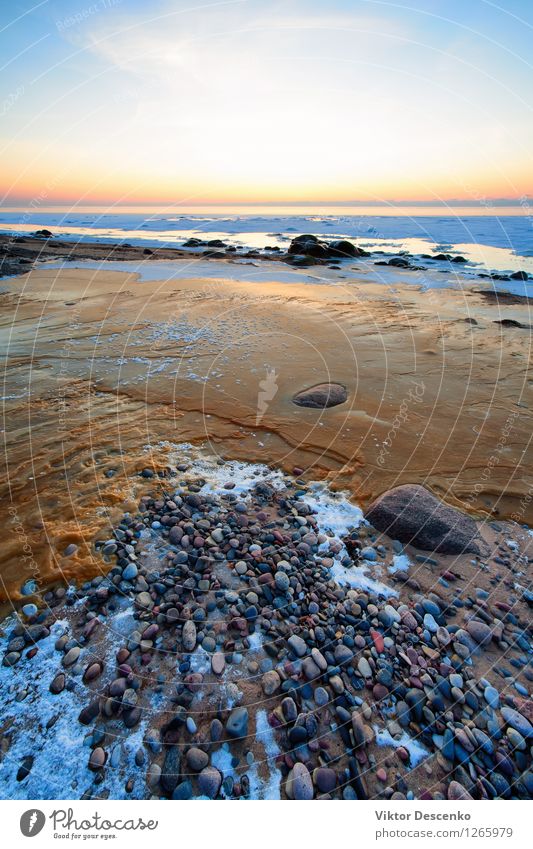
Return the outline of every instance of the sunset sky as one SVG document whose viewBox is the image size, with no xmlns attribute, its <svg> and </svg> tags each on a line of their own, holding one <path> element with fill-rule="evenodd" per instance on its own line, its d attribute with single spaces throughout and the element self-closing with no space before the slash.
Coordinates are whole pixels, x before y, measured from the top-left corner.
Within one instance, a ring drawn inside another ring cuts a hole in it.
<svg viewBox="0 0 533 849">
<path fill-rule="evenodd" d="M 233 0 L 205 3 L 188 0 L 26 0 L 1 3 L 0 148 L 0 194 L 4 207 L 44 196 L 48 202 L 110 203 L 312 201 L 514 198 L 533 193 L 532 0 L 502 0 L 501 4 L 479 0 L 411 0 L 407 3 L 348 0 Z"/>
</svg>

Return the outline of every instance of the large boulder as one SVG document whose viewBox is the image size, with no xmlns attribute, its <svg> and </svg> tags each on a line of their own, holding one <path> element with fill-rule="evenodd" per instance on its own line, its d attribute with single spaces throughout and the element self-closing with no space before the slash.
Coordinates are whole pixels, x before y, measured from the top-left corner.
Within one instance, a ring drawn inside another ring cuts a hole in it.
<svg viewBox="0 0 533 849">
<path fill-rule="evenodd" d="M 293 239 L 288 250 L 288 255 L 302 255 L 319 259 L 340 258 L 352 258 L 364 256 L 369 256 L 370 254 L 347 240 L 335 240 L 331 242 L 322 241 L 312 234 L 301 234 Z"/>
<path fill-rule="evenodd" d="M 477 526 L 473 519 L 458 510 L 446 505 L 421 485 L 403 485 L 386 492 L 375 500 L 367 510 L 365 517 L 376 529 L 404 543 L 410 543 L 423 550 L 440 552 L 446 554 L 455 554 L 465 552 L 480 552 L 475 540 L 477 533 Z"/>
<path fill-rule="evenodd" d="M 293 403 L 300 406 L 318 409 L 322 409 L 332 407 L 344 403 L 347 399 L 348 395 L 346 387 L 341 384 L 333 383 L 322 383 L 301 391 L 293 397 Z"/>
<path fill-rule="evenodd" d="M 351 258 L 363 256 L 369 256 L 369 253 L 356 246 L 347 240 L 338 240 L 328 243 L 328 250 L 330 257 Z"/>
<path fill-rule="evenodd" d="M 326 259 L 328 256 L 328 249 L 326 244 L 320 242 L 316 236 L 309 234 L 303 234 L 293 239 L 288 250 L 288 255 L 304 255 L 316 258 L 321 258 Z"/>
</svg>

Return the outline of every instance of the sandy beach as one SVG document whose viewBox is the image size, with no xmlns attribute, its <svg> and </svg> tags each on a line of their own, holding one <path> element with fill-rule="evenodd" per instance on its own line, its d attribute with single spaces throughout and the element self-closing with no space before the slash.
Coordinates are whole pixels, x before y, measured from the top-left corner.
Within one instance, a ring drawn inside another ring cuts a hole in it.
<svg viewBox="0 0 533 849">
<path fill-rule="evenodd" d="M 0 684 L 6 714 L 3 780 L 6 794 L 38 798 L 466 799 L 527 797 L 532 780 L 524 750 L 531 728 L 527 704 L 531 673 L 524 655 L 530 598 L 527 570 L 533 554 L 531 495 L 530 302 L 452 277 L 443 286 L 441 272 L 323 263 L 196 255 L 141 258 L 138 250 L 94 245 L 43 262 L 41 243 L 30 244 L 31 271 L 1 280 L 5 455 L 2 496 L 8 506 L 0 565 L 4 622 Z M 381 504 L 392 493 L 424 494 L 383 522 Z M 326 385 L 326 404 L 316 404 L 316 388 Z M 36 745 L 28 745 L 28 729 L 41 728 Z"/>
<path fill-rule="evenodd" d="M 24 527 L 44 581 L 94 575 L 92 544 L 96 531 L 105 528 L 108 515 L 141 492 L 143 467 L 164 471 L 168 466 L 168 445 L 186 442 L 204 446 L 221 458 L 260 462 L 289 472 L 298 467 L 307 480 L 326 479 L 333 489 L 346 490 L 363 508 L 374 497 L 400 483 L 422 483 L 442 499 L 479 517 L 509 519 L 513 514 L 531 525 L 531 451 L 530 304 L 524 299 L 493 298 L 470 290 L 422 289 L 414 271 L 396 270 L 385 286 L 351 270 L 309 269 L 289 277 L 282 263 L 261 263 L 261 280 L 255 281 L 256 268 L 210 259 L 208 279 L 195 276 L 195 267 L 207 264 L 190 260 L 153 266 L 162 279 L 141 280 L 141 274 L 107 270 L 105 262 L 95 269 L 36 267 L 30 274 L 2 281 L 2 340 L 7 356 L 4 374 L 6 462 L 4 490 Z M 320 411 L 295 406 L 295 393 L 326 380 L 345 385 L 349 398 L 340 406 Z M 0 565 L 4 597 L 17 598 L 22 581 L 18 538 L 9 532 Z M 80 547 L 67 561 L 61 553 L 72 542 Z M 272 380 L 260 409 L 261 381 Z"/>
</svg>

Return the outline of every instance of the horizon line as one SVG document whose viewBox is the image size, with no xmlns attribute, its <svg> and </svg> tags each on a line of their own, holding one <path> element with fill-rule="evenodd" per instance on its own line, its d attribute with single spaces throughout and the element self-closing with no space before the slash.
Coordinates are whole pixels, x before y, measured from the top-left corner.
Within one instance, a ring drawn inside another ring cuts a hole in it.
<svg viewBox="0 0 533 849">
<path fill-rule="evenodd" d="M 378 200 L 319 200 L 241 201 L 237 200 L 227 201 L 180 201 L 166 202 L 162 200 L 146 201 L 111 201 L 107 200 L 82 202 L 70 200 L 57 200 L 47 203 L 41 198 L 38 207 L 77 207 L 99 207 L 104 206 L 125 207 L 194 207 L 217 206 L 223 207 L 236 206 L 253 207 L 257 206 L 268 207 L 282 207 L 299 206 L 303 207 L 326 206 L 348 207 L 352 206 L 369 207 L 452 207 L 457 206 L 477 208 L 491 205 L 520 207 L 533 201 L 533 196 L 525 194 L 514 198 L 494 198 L 483 196 L 478 199 L 466 198 L 454 198 L 438 200 L 398 200 L 394 199 Z M 36 197 L 0 203 L 0 209 L 36 204 Z"/>
</svg>

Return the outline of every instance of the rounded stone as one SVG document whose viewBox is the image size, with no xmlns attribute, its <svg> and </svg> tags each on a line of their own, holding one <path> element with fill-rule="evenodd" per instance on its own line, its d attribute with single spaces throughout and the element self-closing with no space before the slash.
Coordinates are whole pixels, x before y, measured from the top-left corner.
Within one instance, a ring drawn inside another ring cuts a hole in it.
<svg viewBox="0 0 533 849">
<path fill-rule="evenodd" d="M 297 635 L 292 635 L 287 641 L 289 646 L 295 654 L 299 657 L 303 657 L 307 652 L 307 645 L 303 639 Z"/>
<path fill-rule="evenodd" d="M 302 763 L 297 762 L 287 776 L 286 787 L 286 792 L 289 799 L 296 800 L 309 800 L 313 799 L 314 795 L 313 783 L 309 772 L 306 766 Z"/>
<path fill-rule="evenodd" d="M 466 624 L 466 629 L 475 642 L 481 645 L 486 645 L 490 643 L 492 639 L 492 631 L 490 627 L 484 623 L 477 620 L 471 620 Z"/>
<path fill-rule="evenodd" d="M 359 660 L 357 666 L 358 670 L 363 677 L 368 679 L 372 677 L 372 670 L 368 661 L 363 655 Z"/>
<path fill-rule="evenodd" d="M 276 587 L 279 591 L 285 593 L 289 589 L 290 585 L 290 580 L 287 574 L 283 570 L 278 570 L 275 574 L 274 579 Z"/>
<path fill-rule="evenodd" d="M 129 563 L 125 568 L 122 573 L 122 578 L 127 581 L 131 581 L 137 577 L 138 571 L 137 566 L 133 563 Z"/>
<path fill-rule="evenodd" d="M 330 793 L 335 790 L 337 783 L 337 777 L 335 772 L 333 769 L 325 767 L 318 767 L 313 772 L 313 782 L 317 789 L 321 793 Z"/>
<path fill-rule="evenodd" d="M 249 718 L 248 711 L 245 707 L 238 707 L 231 712 L 226 722 L 226 730 L 229 735 L 235 738 L 242 738 L 246 736 L 248 731 L 248 722 Z"/>
<path fill-rule="evenodd" d="M 182 639 L 183 647 L 185 651 L 189 652 L 193 651 L 196 645 L 197 636 L 197 632 L 195 624 L 192 620 L 187 620 L 184 624 L 182 632 Z"/>
<path fill-rule="evenodd" d="M 278 674 L 275 670 L 271 670 L 264 673 L 262 677 L 262 687 L 263 691 L 266 696 L 271 696 L 278 691 L 281 685 L 281 681 Z"/>
<path fill-rule="evenodd" d="M 218 769 L 212 766 L 207 766 L 199 773 L 198 780 L 198 787 L 201 795 L 207 796 L 208 798 L 213 799 L 218 795 L 222 781 L 222 776 Z"/>
<path fill-rule="evenodd" d="M 211 661 L 211 665 L 212 671 L 215 675 L 220 675 L 223 673 L 225 666 L 225 655 L 221 652 L 216 652 L 212 657 Z"/>
<path fill-rule="evenodd" d="M 293 403 L 298 406 L 319 409 L 324 409 L 339 405 L 347 401 L 348 395 L 347 389 L 344 385 L 336 383 L 322 383 L 301 391 L 296 394 L 293 398 Z"/>
<path fill-rule="evenodd" d="M 199 748 L 193 747 L 187 753 L 186 758 L 188 766 L 195 772 L 199 772 L 208 766 L 209 758 L 208 754 Z"/>
<path fill-rule="evenodd" d="M 106 754 L 105 750 L 101 747 L 96 747 L 92 752 L 89 761 L 89 768 L 93 771 L 97 771 L 101 769 L 104 765 L 106 761 Z"/>
</svg>

